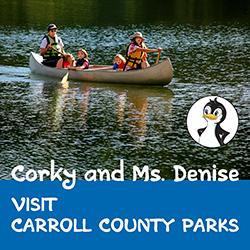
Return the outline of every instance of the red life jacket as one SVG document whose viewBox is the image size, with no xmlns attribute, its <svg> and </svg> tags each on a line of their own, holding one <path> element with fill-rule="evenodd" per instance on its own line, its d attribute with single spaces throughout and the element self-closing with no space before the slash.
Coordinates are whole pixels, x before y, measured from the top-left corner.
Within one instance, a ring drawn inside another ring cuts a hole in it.
<svg viewBox="0 0 250 250">
<path fill-rule="evenodd" d="M 69 68 L 70 67 L 70 63 L 66 61 L 63 61 L 63 68 Z"/>
<path fill-rule="evenodd" d="M 124 61 L 123 63 L 122 61 L 119 65 L 118 63 L 118 69 L 119 69 L 123 70 L 125 65 Z"/>
</svg>

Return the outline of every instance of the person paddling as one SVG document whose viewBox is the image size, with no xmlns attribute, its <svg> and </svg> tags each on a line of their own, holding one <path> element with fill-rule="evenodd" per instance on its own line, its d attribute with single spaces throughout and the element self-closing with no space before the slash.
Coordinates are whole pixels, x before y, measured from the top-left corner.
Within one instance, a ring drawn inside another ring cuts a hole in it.
<svg viewBox="0 0 250 250">
<path fill-rule="evenodd" d="M 49 31 L 48 32 L 43 38 L 41 42 L 40 49 L 40 55 L 43 56 L 44 59 L 42 63 L 47 66 L 54 67 L 56 67 L 58 61 L 62 56 L 64 53 L 64 48 L 63 50 L 64 45 L 61 38 L 57 36 L 57 26 L 54 24 L 49 24 L 47 30 Z"/>
<path fill-rule="evenodd" d="M 155 49 L 149 49 L 144 42 L 144 38 L 141 32 L 135 32 L 131 37 L 131 41 L 127 48 L 126 53 L 126 61 L 125 65 L 124 70 L 135 70 L 145 68 L 150 66 L 147 60 L 147 53 L 157 52 L 161 52 L 162 50 L 161 48 Z"/>
</svg>

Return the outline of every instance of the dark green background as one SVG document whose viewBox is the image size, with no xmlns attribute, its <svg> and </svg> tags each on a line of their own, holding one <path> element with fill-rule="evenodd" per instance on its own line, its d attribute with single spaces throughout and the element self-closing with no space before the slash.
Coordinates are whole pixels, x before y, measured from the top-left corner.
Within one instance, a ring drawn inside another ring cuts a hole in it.
<svg viewBox="0 0 250 250">
<path fill-rule="evenodd" d="M 51 0 L 47 1 L 29 0 L 0 0 L 0 24 L 4 25 L 19 26 L 39 26 L 47 25 L 48 21 L 53 20 L 57 23 L 67 26 L 72 25 L 105 25 L 128 24 L 143 24 L 147 23 L 156 24 L 162 23 L 167 24 L 180 23 L 207 24 L 215 22 L 225 23 L 226 22 L 238 22 L 245 23 L 249 22 L 250 10 L 250 1 L 246 0 L 154 0 L 98 0 Z"/>
</svg>

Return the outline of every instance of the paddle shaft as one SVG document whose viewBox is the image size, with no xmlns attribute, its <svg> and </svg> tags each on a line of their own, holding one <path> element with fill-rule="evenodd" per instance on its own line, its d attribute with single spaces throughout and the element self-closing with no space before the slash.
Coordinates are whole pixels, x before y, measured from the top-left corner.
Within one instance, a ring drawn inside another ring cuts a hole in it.
<svg viewBox="0 0 250 250">
<path fill-rule="evenodd" d="M 156 63 L 154 64 L 158 64 L 160 59 L 161 51 L 159 51 L 157 56 Z"/>
<path fill-rule="evenodd" d="M 51 47 L 52 49 L 63 56 L 64 56 L 66 55 L 53 47 Z"/>
</svg>

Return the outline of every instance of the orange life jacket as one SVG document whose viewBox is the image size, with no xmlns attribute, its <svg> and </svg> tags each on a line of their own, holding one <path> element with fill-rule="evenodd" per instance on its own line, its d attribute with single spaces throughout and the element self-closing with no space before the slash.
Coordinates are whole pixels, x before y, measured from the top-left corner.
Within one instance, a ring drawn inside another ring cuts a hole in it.
<svg viewBox="0 0 250 250">
<path fill-rule="evenodd" d="M 126 66 L 128 66 L 132 69 L 137 69 L 141 63 L 143 58 L 145 57 L 146 53 L 141 51 L 135 51 L 131 54 L 128 54 L 129 48 L 130 45 L 134 43 L 130 43 L 128 47 L 127 46 L 126 55 Z M 145 43 L 142 42 L 141 46 L 139 47 L 143 48 L 147 48 L 145 44 Z"/>
</svg>

